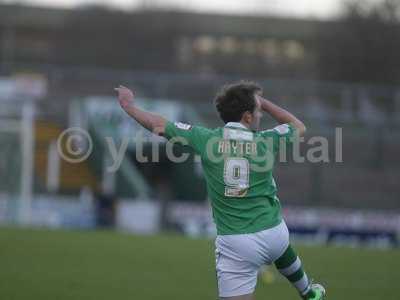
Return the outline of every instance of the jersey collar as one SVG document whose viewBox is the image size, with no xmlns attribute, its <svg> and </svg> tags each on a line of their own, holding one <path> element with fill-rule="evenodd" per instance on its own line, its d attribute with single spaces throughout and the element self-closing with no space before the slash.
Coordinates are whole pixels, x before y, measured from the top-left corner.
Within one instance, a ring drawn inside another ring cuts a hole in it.
<svg viewBox="0 0 400 300">
<path fill-rule="evenodd" d="M 224 127 L 233 128 L 238 128 L 250 131 L 251 130 L 242 124 L 243 123 L 237 122 L 230 122 L 226 123 Z"/>
</svg>

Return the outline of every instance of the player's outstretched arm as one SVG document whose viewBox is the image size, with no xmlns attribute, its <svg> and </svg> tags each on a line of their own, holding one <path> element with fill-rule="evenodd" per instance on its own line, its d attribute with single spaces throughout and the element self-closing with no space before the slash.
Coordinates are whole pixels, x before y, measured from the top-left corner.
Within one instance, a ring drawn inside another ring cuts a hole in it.
<svg viewBox="0 0 400 300">
<path fill-rule="evenodd" d="M 121 85 L 119 87 L 114 89 L 118 92 L 118 98 L 120 105 L 125 112 L 133 118 L 140 124 L 145 128 L 154 133 L 163 136 L 165 131 L 166 119 L 159 115 L 142 110 L 135 105 L 134 100 L 134 93 L 128 88 Z"/>
<path fill-rule="evenodd" d="M 304 123 L 297 118 L 292 114 L 286 110 L 282 108 L 268 100 L 261 97 L 259 97 L 261 104 L 262 110 L 266 112 L 274 118 L 278 123 L 282 124 L 289 123 L 293 125 L 297 130 L 298 134 L 301 136 L 303 136 L 306 130 Z"/>
</svg>

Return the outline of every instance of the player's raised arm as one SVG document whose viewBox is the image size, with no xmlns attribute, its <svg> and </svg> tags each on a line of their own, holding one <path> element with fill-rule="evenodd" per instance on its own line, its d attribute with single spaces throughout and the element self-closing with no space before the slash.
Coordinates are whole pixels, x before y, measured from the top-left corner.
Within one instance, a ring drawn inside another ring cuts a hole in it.
<svg viewBox="0 0 400 300">
<path fill-rule="evenodd" d="M 282 108 L 268 100 L 258 95 L 257 94 L 257 98 L 260 100 L 262 110 L 266 112 L 274 118 L 278 123 L 283 124 L 289 123 L 296 128 L 299 135 L 299 136 L 303 136 L 306 130 L 304 123 L 297 118 L 292 114 L 286 110 Z"/>
<path fill-rule="evenodd" d="M 121 85 L 119 87 L 114 89 L 118 92 L 118 98 L 120 105 L 128 115 L 129 115 L 133 118 L 145 128 L 154 133 L 163 136 L 165 132 L 166 120 L 162 116 L 142 110 L 135 105 L 134 100 L 134 93 L 128 88 Z"/>
</svg>

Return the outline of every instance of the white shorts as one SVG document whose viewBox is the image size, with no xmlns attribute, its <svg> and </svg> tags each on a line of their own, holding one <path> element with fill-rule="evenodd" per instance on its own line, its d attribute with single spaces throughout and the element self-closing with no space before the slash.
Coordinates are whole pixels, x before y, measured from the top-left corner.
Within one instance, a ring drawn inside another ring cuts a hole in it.
<svg viewBox="0 0 400 300">
<path fill-rule="evenodd" d="M 289 235 L 288 228 L 283 220 L 279 225 L 270 229 L 250 234 L 224 235 L 218 235 L 215 241 L 216 267 L 219 295 L 220 298 L 239 296 L 253 293 L 256 287 L 258 271 L 262 265 L 270 265 L 282 255 L 289 245 Z"/>
</svg>

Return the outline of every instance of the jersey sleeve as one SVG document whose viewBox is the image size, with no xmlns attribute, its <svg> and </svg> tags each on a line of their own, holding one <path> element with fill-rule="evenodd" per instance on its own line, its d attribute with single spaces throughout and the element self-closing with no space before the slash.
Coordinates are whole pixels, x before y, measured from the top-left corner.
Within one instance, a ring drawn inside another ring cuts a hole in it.
<svg viewBox="0 0 400 300">
<path fill-rule="evenodd" d="M 205 150 L 211 131 L 210 129 L 199 126 L 192 126 L 192 125 L 180 122 L 175 122 L 167 121 L 164 136 L 169 140 L 182 145 L 191 147 L 196 153 L 201 155 Z"/>
<path fill-rule="evenodd" d="M 294 143 L 298 136 L 298 133 L 296 128 L 292 125 L 288 123 L 286 124 L 282 124 L 277 126 L 272 129 L 266 130 L 261 132 L 261 134 L 264 138 L 269 139 L 270 139 L 273 144 L 274 151 L 278 151 L 282 143 L 288 145 Z"/>
</svg>

